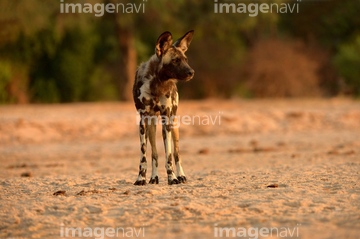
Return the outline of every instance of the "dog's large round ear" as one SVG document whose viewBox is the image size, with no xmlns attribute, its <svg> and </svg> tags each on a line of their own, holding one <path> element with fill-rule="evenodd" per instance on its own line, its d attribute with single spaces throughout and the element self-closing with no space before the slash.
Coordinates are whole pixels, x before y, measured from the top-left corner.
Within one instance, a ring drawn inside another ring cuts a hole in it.
<svg viewBox="0 0 360 239">
<path fill-rule="evenodd" d="M 167 32 L 162 33 L 159 37 L 156 43 L 155 52 L 158 57 L 161 58 L 162 56 L 169 47 L 171 47 L 172 41 L 172 35 L 170 32 L 166 31 Z"/>
<path fill-rule="evenodd" d="M 187 51 L 190 44 L 192 40 L 194 32 L 194 30 L 190 30 L 182 37 L 177 40 L 174 44 L 174 46 L 179 48 L 184 52 L 186 52 Z"/>
</svg>

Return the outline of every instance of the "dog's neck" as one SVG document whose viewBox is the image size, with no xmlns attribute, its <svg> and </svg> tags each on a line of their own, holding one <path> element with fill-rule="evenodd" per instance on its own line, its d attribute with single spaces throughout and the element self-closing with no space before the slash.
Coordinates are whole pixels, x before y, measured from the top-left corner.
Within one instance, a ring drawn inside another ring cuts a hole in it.
<svg viewBox="0 0 360 239">
<path fill-rule="evenodd" d="M 165 96 L 171 94 L 175 91 L 177 91 L 177 87 L 176 86 L 177 80 L 175 79 L 169 79 L 164 72 L 158 70 L 162 68 L 160 66 L 159 68 L 159 63 L 160 59 L 155 55 L 150 59 L 150 62 L 148 70 L 148 75 L 150 75 L 153 77 L 149 77 L 151 80 L 150 86 L 151 94 L 154 96 L 160 97 L 161 96 Z"/>
<path fill-rule="evenodd" d="M 163 96 L 170 95 L 175 91 L 177 91 L 176 82 L 178 81 L 174 79 L 168 79 L 164 81 L 157 77 L 154 77 L 150 84 L 151 94 L 154 96 L 159 96 L 157 97 Z"/>
</svg>

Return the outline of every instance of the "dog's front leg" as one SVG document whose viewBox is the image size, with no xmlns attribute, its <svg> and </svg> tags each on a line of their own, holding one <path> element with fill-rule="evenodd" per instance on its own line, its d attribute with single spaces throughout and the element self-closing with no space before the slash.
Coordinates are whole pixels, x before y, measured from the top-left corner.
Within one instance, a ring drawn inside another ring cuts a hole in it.
<svg viewBox="0 0 360 239">
<path fill-rule="evenodd" d="M 143 114 L 140 114 L 141 117 L 139 125 L 140 146 L 141 152 L 140 161 L 138 178 L 134 184 L 135 185 L 145 185 L 146 183 L 147 159 L 146 161 L 147 138 L 147 121 L 144 116 Z"/>
<path fill-rule="evenodd" d="M 172 127 L 170 118 L 170 114 L 166 114 L 162 116 L 162 133 L 165 149 L 166 160 L 165 167 L 167 172 L 168 178 L 168 184 L 170 185 L 174 184 L 178 184 L 180 183 L 175 174 L 173 169 L 172 160 L 171 146 L 172 142 L 171 137 L 171 129 Z"/>
<path fill-rule="evenodd" d="M 181 164 L 181 160 L 179 150 L 179 124 L 176 117 L 174 117 L 174 121 L 172 129 L 172 138 L 174 146 L 174 154 L 173 152 L 176 167 L 177 173 L 177 179 L 178 179 L 180 183 L 186 183 L 187 180 Z"/>
<path fill-rule="evenodd" d="M 149 183 L 152 184 L 159 184 L 158 171 L 158 155 L 156 147 L 156 128 L 157 120 L 154 119 L 156 118 L 152 118 L 149 125 L 148 126 L 148 131 L 149 139 L 152 149 L 152 174 Z"/>
</svg>

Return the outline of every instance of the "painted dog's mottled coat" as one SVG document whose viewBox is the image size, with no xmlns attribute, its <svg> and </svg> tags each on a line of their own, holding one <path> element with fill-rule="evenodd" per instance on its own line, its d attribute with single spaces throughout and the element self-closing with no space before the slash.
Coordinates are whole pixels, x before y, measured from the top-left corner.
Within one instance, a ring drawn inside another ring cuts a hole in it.
<svg viewBox="0 0 360 239">
<path fill-rule="evenodd" d="M 140 160 L 139 173 L 135 185 L 146 185 L 147 159 L 146 160 L 147 140 L 149 138 L 152 150 L 152 172 L 149 184 L 159 184 L 158 171 L 158 157 L 155 140 L 156 130 L 156 122 L 157 116 L 161 116 L 162 128 L 162 134 L 164 142 L 166 159 L 165 165 L 168 177 L 168 184 L 186 183 L 186 177 L 182 168 L 179 152 L 179 136 L 178 127 L 172 127 L 177 123 L 175 117 L 178 105 L 178 94 L 176 84 L 177 81 L 187 81 L 193 78 L 194 74 L 194 70 L 189 66 L 185 54 L 191 42 L 194 31 L 189 31 L 172 45 L 172 36 L 170 32 L 165 32 L 160 35 L 156 43 L 155 54 L 146 62 L 141 64 L 137 70 L 133 90 L 133 95 L 136 108 L 140 115 L 140 122 L 139 126 L 141 155 Z M 176 175 L 173 169 L 172 159 L 174 156 L 176 168 Z M 174 146 L 174 151 L 172 154 L 172 141 Z"/>
</svg>

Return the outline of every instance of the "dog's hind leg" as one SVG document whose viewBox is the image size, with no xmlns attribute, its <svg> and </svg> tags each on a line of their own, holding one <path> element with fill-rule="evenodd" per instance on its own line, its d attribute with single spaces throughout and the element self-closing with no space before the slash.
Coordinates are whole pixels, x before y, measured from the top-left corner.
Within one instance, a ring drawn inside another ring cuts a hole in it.
<svg viewBox="0 0 360 239">
<path fill-rule="evenodd" d="M 148 125 L 147 119 L 144 118 L 144 115 L 140 114 L 141 117 L 139 127 L 140 143 L 141 155 L 140 159 L 139 172 L 138 177 L 134 185 L 145 185 L 146 183 L 147 159 L 146 161 L 147 138 L 147 123 Z"/>
<path fill-rule="evenodd" d="M 185 183 L 186 181 L 187 180 L 181 164 L 181 160 L 179 152 L 179 127 L 176 116 L 174 119 L 174 122 L 172 130 L 172 136 L 174 148 L 174 159 L 175 161 L 177 178 L 180 183 Z"/>
<path fill-rule="evenodd" d="M 156 126 L 157 122 L 155 118 L 152 118 L 149 125 L 148 126 L 148 130 L 149 140 L 151 145 L 152 151 L 152 174 L 149 183 L 152 184 L 157 184 L 159 183 L 158 172 L 158 155 L 156 147 Z"/>
</svg>

